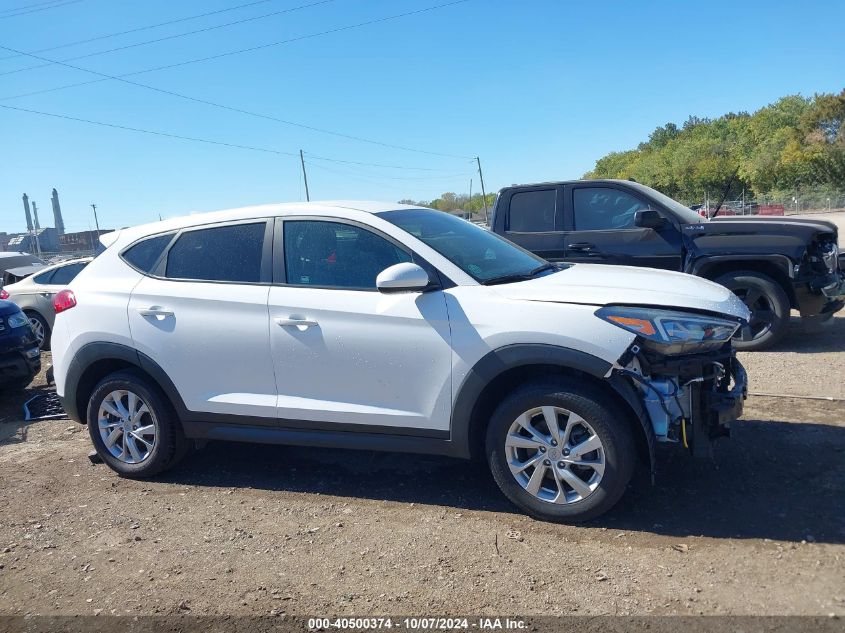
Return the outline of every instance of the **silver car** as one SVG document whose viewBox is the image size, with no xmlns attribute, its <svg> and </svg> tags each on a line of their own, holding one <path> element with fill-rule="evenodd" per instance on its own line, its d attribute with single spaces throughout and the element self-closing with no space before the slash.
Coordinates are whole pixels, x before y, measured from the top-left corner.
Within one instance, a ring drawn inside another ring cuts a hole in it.
<svg viewBox="0 0 845 633">
<path fill-rule="evenodd" d="M 43 269 L 36 274 L 31 275 L 16 283 L 4 286 L 0 294 L 4 298 L 17 304 L 28 317 L 38 340 L 41 349 L 48 350 L 55 317 L 53 302 L 54 295 L 68 285 L 76 276 L 92 259 L 91 257 L 65 261 Z"/>
</svg>

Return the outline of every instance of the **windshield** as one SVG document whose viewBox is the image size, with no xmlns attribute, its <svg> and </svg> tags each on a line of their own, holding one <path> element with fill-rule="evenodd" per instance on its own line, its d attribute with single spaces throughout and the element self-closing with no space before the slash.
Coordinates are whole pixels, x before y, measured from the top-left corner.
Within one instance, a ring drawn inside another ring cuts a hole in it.
<svg viewBox="0 0 845 633">
<path fill-rule="evenodd" d="M 445 257 L 481 284 L 495 279 L 525 276 L 529 277 L 550 266 L 545 260 L 517 246 L 504 238 L 471 223 L 442 211 L 419 209 L 382 212 L 377 215 L 409 233 Z"/>
<path fill-rule="evenodd" d="M 702 223 L 706 220 L 693 210 L 668 196 L 652 188 L 642 184 L 630 181 L 626 184 L 654 198 L 658 202 L 676 214 L 682 222 L 690 224 Z"/>
</svg>

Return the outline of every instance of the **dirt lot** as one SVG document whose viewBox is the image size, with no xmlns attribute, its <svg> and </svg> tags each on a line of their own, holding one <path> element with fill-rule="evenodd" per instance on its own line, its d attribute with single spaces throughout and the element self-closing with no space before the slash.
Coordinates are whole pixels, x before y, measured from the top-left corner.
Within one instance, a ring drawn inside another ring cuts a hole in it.
<svg viewBox="0 0 845 633">
<path fill-rule="evenodd" d="M 86 458 L 90 443 L 84 428 L 64 419 L 24 425 L 19 416 L 21 402 L 3 395 L 0 418 L 0 614 L 419 614 L 845 614 L 845 403 L 752 396 L 731 440 L 719 444 L 714 462 L 693 463 L 677 451 L 663 451 L 657 486 L 640 477 L 614 512 L 586 527 L 543 524 L 520 515 L 507 504 L 483 469 L 464 462 L 428 457 L 263 446 L 211 444 L 169 475 L 149 482 L 124 480 Z M 778 351 L 747 358 L 754 390 L 841 396 L 845 359 L 845 317 L 838 317 L 832 329 L 814 337 L 804 337 Z"/>
</svg>

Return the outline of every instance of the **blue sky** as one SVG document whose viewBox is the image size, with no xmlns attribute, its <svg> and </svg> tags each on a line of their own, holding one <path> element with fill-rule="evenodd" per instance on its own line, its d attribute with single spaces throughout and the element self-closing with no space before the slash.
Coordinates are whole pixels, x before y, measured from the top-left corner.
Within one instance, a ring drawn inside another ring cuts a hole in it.
<svg viewBox="0 0 845 633">
<path fill-rule="evenodd" d="M 786 94 L 840 91 L 845 85 L 844 2 L 569 2 L 550 0 L 470 0 L 453 6 L 251 52 L 129 77 L 133 81 L 293 122 L 425 151 L 481 158 L 488 192 L 511 183 L 579 177 L 605 152 L 633 147 L 659 124 L 684 121 L 688 115 L 717 116 L 728 111 L 755 110 Z M 43 225 L 52 225 L 49 198 L 53 186 L 60 192 L 67 230 L 87 230 L 93 222 L 89 203 L 97 202 L 102 227 L 124 226 L 194 211 L 303 199 L 298 150 L 305 150 L 312 198 L 430 199 L 445 191 L 479 190 L 471 160 L 383 147 L 216 108 L 111 80 L 24 97 L 18 95 L 98 78 L 80 70 L 52 65 L 0 76 L 0 105 L 297 154 L 288 156 L 153 136 L 1 108 L 0 231 L 23 231 L 22 192 L 38 202 Z M 66 62 L 105 74 L 118 75 L 334 29 L 441 4 L 449 0 L 334 0 L 310 7 L 186 37 Z M 40 0 L 0 0 L 0 45 L 26 52 L 244 4 L 251 0 L 55 0 L 56 8 Z M 126 35 L 38 53 L 49 60 L 59 60 L 310 4 L 318 0 L 267 0 L 248 7 Z M 24 56 L 0 60 L 0 73 L 43 63 Z M 401 167 L 374 167 L 321 160 L 317 157 Z"/>
</svg>

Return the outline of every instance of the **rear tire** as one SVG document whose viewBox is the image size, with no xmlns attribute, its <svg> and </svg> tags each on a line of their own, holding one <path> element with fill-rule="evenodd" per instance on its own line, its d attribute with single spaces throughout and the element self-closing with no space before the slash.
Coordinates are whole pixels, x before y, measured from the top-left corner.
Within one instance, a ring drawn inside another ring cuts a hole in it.
<svg viewBox="0 0 845 633">
<path fill-rule="evenodd" d="M 88 433 L 101 460 L 121 476 L 132 478 L 144 478 L 153 476 L 176 465 L 186 454 L 188 447 L 181 425 L 172 407 L 157 386 L 139 372 L 125 370 L 108 375 L 96 386 L 89 399 L 87 410 Z"/>
<path fill-rule="evenodd" d="M 759 351 L 777 344 L 787 332 L 791 308 L 789 298 L 777 281 L 764 274 L 752 271 L 735 271 L 717 278 L 715 282 L 726 287 L 737 295 L 746 305 L 752 313 L 751 321 L 748 326 L 739 329 L 733 339 L 734 348 L 741 351 Z"/>
<path fill-rule="evenodd" d="M 486 436 L 486 454 L 493 477 L 506 497 L 524 512 L 540 520 L 556 522 L 578 522 L 590 520 L 606 512 L 615 505 L 624 493 L 633 473 L 636 460 L 636 448 L 628 418 L 600 388 L 576 377 L 532 383 L 519 387 L 496 408 L 488 426 Z M 522 469 L 523 465 L 533 460 L 537 464 Z M 558 427 L 556 434 L 552 428 L 555 423 Z"/>
</svg>

